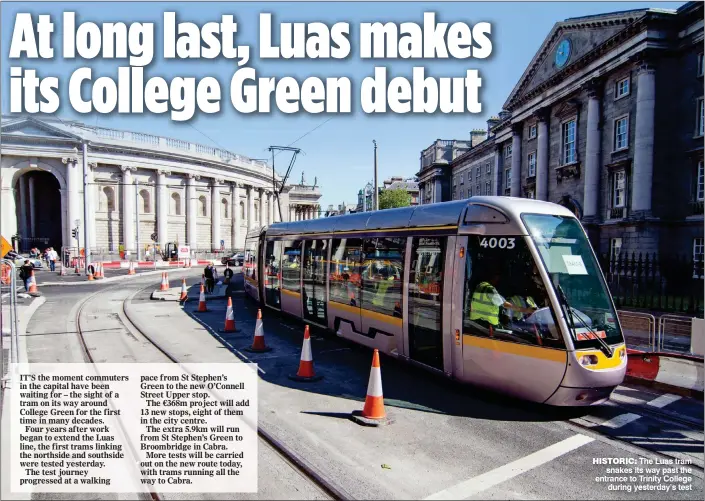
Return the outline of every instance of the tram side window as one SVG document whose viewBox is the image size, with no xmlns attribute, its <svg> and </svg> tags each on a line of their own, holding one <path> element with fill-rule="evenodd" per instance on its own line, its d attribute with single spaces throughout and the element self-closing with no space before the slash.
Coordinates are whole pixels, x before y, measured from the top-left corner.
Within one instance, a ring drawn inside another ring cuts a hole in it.
<svg viewBox="0 0 705 501">
<path fill-rule="evenodd" d="M 407 238 L 392 238 L 384 237 L 363 240 L 363 258 L 361 270 L 362 286 L 362 308 L 391 316 L 401 317 L 402 311 L 402 288 L 404 264 L 404 257 Z"/>
<path fill-rule="evenodd" d="M 283 250 L 281 262 L 282 272 L 282 287 L 286 290 L 293 292 L 300 293 L 301 253 L 301 247 L 302 241 L 283 241 Z"/>
<path fill-rule="evenodd" d="M 481 337 L 491 337 L 498 340 L 556 348 L 565 348 L 564 342 L 557 325 L 544 283 L 539 274 L 538 269 L 523 237 L 500 237 L 470 236 L 468 244 L 469 251 L 466 256 L 466 279 L 464 295 L 464 332 Z"/>
<path fill-rule="evenodd" d="M 360 307 L 360 262 L 362 247 L 362 239 L 343 239 L 333 239 L 330 266 L 329 270 L 330 276 L 330 301 Z"/>
<path fill-rule="evenodd" d="M 264 266 L 265 282 L 265 287 L 267 295 L 267 303 L 274 306 L 279 306 L 279 300 L 278 293 L 280 286 L 279 280 L 281 248 L 281 242 L 277 241 L 267 241 L 266 245 Z"/>
<path fill-rule="evenodd" d="M 257 245 L 255 240 L 246 242 L 246 247 L 244 263 L 244 268 L 245 276 L 253 280 L 257 280 L 256 272 L 257 266 Z"/>
</svg>

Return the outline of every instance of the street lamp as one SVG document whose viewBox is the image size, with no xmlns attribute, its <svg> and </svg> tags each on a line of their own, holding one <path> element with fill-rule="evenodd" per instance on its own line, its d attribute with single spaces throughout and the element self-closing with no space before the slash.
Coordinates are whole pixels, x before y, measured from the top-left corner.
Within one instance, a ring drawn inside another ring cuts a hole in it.
<svg viewBox="0 0 705 501">
<path fill-rule="evenodd" d="M 378 178 L 377 155 L 377 144 L 376 140 L 373 140 L 374 148 L 374 181 L 373 204 L 373 210 L 377 211 L 379 209 L 378 202 Z"/>
</svg>

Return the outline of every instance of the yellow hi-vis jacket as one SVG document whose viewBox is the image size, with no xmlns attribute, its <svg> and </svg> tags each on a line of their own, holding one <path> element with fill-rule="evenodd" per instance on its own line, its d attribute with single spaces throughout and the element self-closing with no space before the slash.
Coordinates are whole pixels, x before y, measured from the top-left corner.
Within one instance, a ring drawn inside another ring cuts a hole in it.
<svg viewBox="0 0 705 501">
<path fill-rule="evenodd" d="M 493 286 L 487 282 L 482 282 L 477 287 L 473 293 L 471 301 L 470 316 L 470 320 L 475 320 L 482 319 L 495 326 L 499 325 L 499 315 L 500 307 L 504 304 L 504 300 Z"/>
<path fill-rule="evenodd" d="M 537 308 L 536 304 L 532 297 L 528 296 L 525 298 L 519 295 L 515 295 L 509 299 L 512 304 L 522 308 L 529 308 L 527 307 Z M 516 320 L 522 320 L 525 314 L 520 311 L 515 311 L 510 308 L 510 316 Z"/>
</svg>

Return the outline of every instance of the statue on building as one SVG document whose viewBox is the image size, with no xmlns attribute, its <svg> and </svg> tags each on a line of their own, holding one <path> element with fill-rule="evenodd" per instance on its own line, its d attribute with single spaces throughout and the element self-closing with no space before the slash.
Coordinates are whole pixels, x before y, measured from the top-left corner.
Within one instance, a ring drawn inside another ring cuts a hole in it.
<svg viewBox="0 0 705 501">
<path fill-rule="evenodd" d="M 317 185 L 317 176 L 314 177 L 314 182 L 313 187 L 315 188 Z"/>
<path fill-rule="evenodd" d="M 302 171 L 302 175 L 300 185 L 305 185 L 304 171 Z"/>
</svg>

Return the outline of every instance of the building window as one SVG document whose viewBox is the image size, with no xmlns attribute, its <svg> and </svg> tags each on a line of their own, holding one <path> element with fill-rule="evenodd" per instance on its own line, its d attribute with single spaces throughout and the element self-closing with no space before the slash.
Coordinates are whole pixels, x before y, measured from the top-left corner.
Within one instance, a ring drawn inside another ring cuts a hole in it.
<svg viewBox="0 0 705 501">
<path fill-rule="evenodd" d="M 464 185 L 465 179 L 463 174 L 461 173 L 459 178 L 460 180 L 460 185 Z"/>
<path fill-rule="evenodd" d="M 151 212 L 150 201 L 150 193 L 146 190 L 144 189 L 139 192 L 140 197 L 142 201 L 142 213 L 147 214 Z"/>
<path fill-rule="evenodd" d="M 705 100 L 701 97 L 698 101 L 698 106 L 697 111 L 698 109 L 697 122 L 697 136 L 703 136 L 705 132 L 704 125 L 705 127 Z"/>
<path fill-rule="evenodd" d="M 485 187 L 485 196 L 489 196 L 490 194 L 490 186 L 491 186 L 489 182 L 486 182 Z"/>
<path fill-rule="evenodd" d="M 467 173 L 467 178 L 469 183 L 472 179 L 472 168 L 470 168 Z"/>
<path fill-rule="evenodd" d="M 491 165 L 488 161 L 488 163 L 486 163 L 486 174 L 491 174 Z"/>
<path fill-rule="evenodd" d="M 171 215 L 180 216 L 181 214 L 181 198 L 179 194 L 174 192 L 171 196 L 171 204 L 170 211 Z"/>
<path fill-rule="evenodd" d="M 505 172 L 505 189 L 510 189 L 511 187 L 511 169 L 506 169 Z"/>
<path fill-rule="evenodd" d="M 563 153 L 562 157 L 564 165 L 572 163 L 576 161 L 576 120 L 572 119 L 562 125 L 562 143 Z"/>
<path fill-rule="evenodd" d="M 703 262 L 705 249 L 703 239 L 702 237 L 698 237 L 693 239 L 693 250 L 694 272 L 693 278 L 703 278 Z"/>
<path fill-rule="evenodd" d="M 622 238 L 612 238 L 610 241 L 610 255 L 613 259 L 614 258 L 618 257 L 621 253 L 622 243 Z"/>
<path fill-rule="evenodd" d="M 703 70 L 704 62 L 703 57 L 704 59 L 704 54 L 699 52 L 697 62 L 697 76 L 699 77 L 703 76 Z"/>
<path fill-rule="evenodd" d="M 534 189 L 531 189 L 527 191 L 527 198 L 531 199 L 535 199 L 535 193 Z"/>
<path fill-rule="evenodd" d="M 463 199 L 464 197 L 464 190 L 460 190 L 460 197 L 458 198 Z"/>
<path fill-rule="evenodd" d="M 532 139 L 536 137 L 537 135 L 537 125 L 533 124 L 535 125 L 531 125 L 529 129 L 529 139 Z"/>
<path fill-rule="evenodd" d="M 222 217 L 226 219 L 229 218 L 229 204 L 227 199 L 226 198 L 222 198 L 221 202 L 222 210 Z"/>
<path fill-rule="evenodd" d="M 701 160 L 698 164 L 697 173 L 696 201 L 703 201 L 705 198 L 705 174 L 703 161 Z"/>
<path fill-rule="evenodd" d="M 476 166 L 475 173 L 476 179 L 478 179 L 479 180 L 481 176 L 481 171 L 479 165 L 477 168 Z"/>
<path fill-rule="evenodd" d="M 628 129 L 629 123 L 628 116 L 624 116 L 619 118 L 614 121 L 614 151 L 617 151 L 625 149 L 628 147 Z"/>
<path fill-rule="evenodd" d="M 100 202 L 100 211 L 110 213 L 115 211 L 115 193 L 113 187 L 103 187 L 102 194 Z"/>
<path fill-rule="evenodd" d="M 453 178 L 453 188 L 455 188 L 457 184 L 457 178 Z"/>
<path fill-rule="evenodd" d="M 615 87 L 615 100 L 623 97 L 629 95 L 630 91 L 630 77 L 625 78 L 620 80 L 616 82 Z"/>
<path fill-rule="evenodd" d="M 536 173 L 536 160 L 537 162 L 536 152 L 531 152 L 528 156 L 528 177 L 535 177 Z"/>
<path fill-rule="evenodd" d="M 615 172 L 613 180 L 613 208 L 623 208 L 625 205 L 626 179 L 625 171 L 619 171 Z"/>
<path fill-rule="evenodd" d="M 244 221 L 245 217 L 245 204 L 244 202 L 240 202 L 240 213 L 241 221 Z"/>
<path fill-rule="evenodd" d="M 504 158 L 506 159 L 511 158 L 512 154 L 512 146 L 513 145 L 509 144 L 505 146 L 504 153 Z"/>
<path fill-rule="evenodd" d="M 469 187 L 468 190 L 468 197 L 472 197 L 472 187 Z"/>
<path fill-rule="evenodd" d="M 480 185 L 478 184 L 477 183 L 475 193 L 479 196 L 481 194 Z"/>
<path fill-rule="evenodd" d="M 200 215 L 203 217 L 207 217 L 207 204 L 206 197 L 202 195 L 198 198 L 200 209 Z"/>
</svg>

